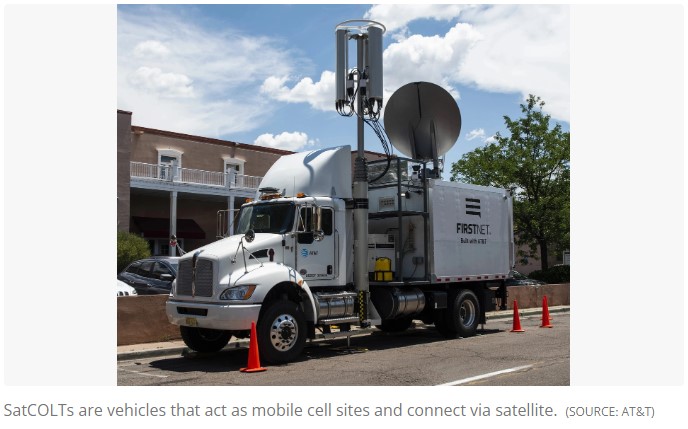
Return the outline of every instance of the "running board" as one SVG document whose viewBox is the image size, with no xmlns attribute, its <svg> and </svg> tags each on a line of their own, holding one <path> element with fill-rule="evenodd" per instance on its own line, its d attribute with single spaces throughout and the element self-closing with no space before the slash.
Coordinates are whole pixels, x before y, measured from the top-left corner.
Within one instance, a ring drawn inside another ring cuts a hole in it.
<svg viewBox="0 0 688 429">
<path fill-rule="evenodd" d="M 350 317 L 333 318 L 327 319 L 323 319 L 318 321 L 318 324 L 329 325 L 337 324 L 354 323 L 358 323 L 359 321 L 359 317 L 357 316 L 352 316 Z"/>
</svg>

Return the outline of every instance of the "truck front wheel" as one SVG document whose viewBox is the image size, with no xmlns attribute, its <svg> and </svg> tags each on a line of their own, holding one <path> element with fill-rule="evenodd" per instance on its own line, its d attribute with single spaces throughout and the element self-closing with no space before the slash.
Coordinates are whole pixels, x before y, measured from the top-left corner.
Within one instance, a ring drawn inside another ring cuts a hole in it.
<svg viewBox="0 0 688 429">
<path fill-rule="evenodd" d="M 257 340 L 262 358 L 269 363 L 278 364 L 293 361 L 300 355 L 305 345 L 306 335 L 306 328 L 305 317 L 296 303 L 288 300 L 278 300 L 270 304 L 258 321 L 257 330 Z"/>
<path fill-rule="evenodd" d="M 217 352 L 226 346 L 231 337 L 231 333 L 228 331 L 203 328 L 199 328 L 184 326 L 180 326 L 181 337 L 186 345 L 193 350 L 200 352 Z"/>
<path fill-rule="evenodd" d="M 477 297 L 471 290 L 464 289 L 453 295 L 454 299 L 450 301 L 450 305 L 447 312 L 447 323 L 449 331 L 463 337 L 469 337 L 475 335 L 479 322 L 480 309 Z"/>
</svg>

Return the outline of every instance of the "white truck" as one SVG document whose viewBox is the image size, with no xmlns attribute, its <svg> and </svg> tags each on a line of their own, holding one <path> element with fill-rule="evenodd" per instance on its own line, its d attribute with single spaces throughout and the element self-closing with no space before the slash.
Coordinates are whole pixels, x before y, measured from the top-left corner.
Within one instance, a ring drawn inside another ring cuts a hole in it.
<svg viewBox="0 0 688 429">
<path fill-rule="evenodd" d="M 346 332 L 354 326 L 375 326 L 384 331 L 404 331 L 417 319 L 434 326 L 443 334 L 453 336 L 471 336 L 486 321 L 485 312 L 495 306 L 495 296 L 506 298 L 505 280 L 514 262 L 512 215 L 512 197 L 507 190 L 426 178 L 424 163 L 394 157 L 385 176 L 370 185 L 368 204 L 368 265 L 361 268 L 368 272 L 367 291 L 355 284 L 353 207 L 356 203 L 352 197 L 351 147 L 345 146 L 284 156 L 275 163 L 265 176 L 255 199 L 242 205 L 234 235 L 190 252 L 180 259 L 178 275 L 166 305 L 169 322 L 180 326 L 181 335 L 187 346 L 196 351 L 209 352 L 221 350 L 232 336 L 247 337 L 254 321 L 261 356 L 267 363 L 291 362 L 300 355 L 307 339 L 315 339 L 317 331 L 330 332 L 333 326 Z M 380 171 L 383 166 L 370 163 L 370 172 Z"/>
</svg>

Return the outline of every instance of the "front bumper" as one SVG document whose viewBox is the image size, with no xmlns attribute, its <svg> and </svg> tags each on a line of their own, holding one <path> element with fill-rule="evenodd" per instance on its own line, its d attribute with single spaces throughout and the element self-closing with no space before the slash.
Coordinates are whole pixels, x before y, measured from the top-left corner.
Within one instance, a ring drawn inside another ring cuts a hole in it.
<svg viewBox="0 0 688 429">
<path fill-rule="evenodd" d="M 246 305 L 226 304 L 199 303 L 183 301 L 168 300 L 166 304 L 166 311 L 168 319 L 172 324 L 183 326 L 188 326 L 224 330 L 250 330 L 252 322 L 257 322 L 261 306 L 261 304 L 250 304 Z"/>
</svg>

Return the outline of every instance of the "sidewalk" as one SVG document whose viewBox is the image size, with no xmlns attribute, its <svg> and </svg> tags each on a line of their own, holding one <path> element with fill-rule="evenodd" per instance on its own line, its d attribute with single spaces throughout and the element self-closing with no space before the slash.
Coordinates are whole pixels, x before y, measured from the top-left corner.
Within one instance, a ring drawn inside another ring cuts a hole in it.
<svg viewBox="0 0 688 429">
<path fill-rule="evenodd" d="M 183 355 L 187 349 L 186 346 L 182 340 L 171 341 L 120 346 L 117 347 L 117 361 L 163 356 Z M 487 313 L 488 325 L 491 320 L 496 320 L 509 318 L 513 317 L 513 310 L 506 310 L 504 311 L 495 311 Z M 232 338 L 225 349 L 240 348 L 248 348 L 249 340 Z M 542 308 L 528 308 L 519 310 L 520 317 L 535 316 L 540 316 Z M 377 328 L 359 329 L 353 326 L 352 335 L 359 335 L 377 331 Z M 570 306 L 555 306 L 548 309 L 550 313 L 570 312 Z M 321 333 L 315 341 L 326 337 Z"/>
</svg>

